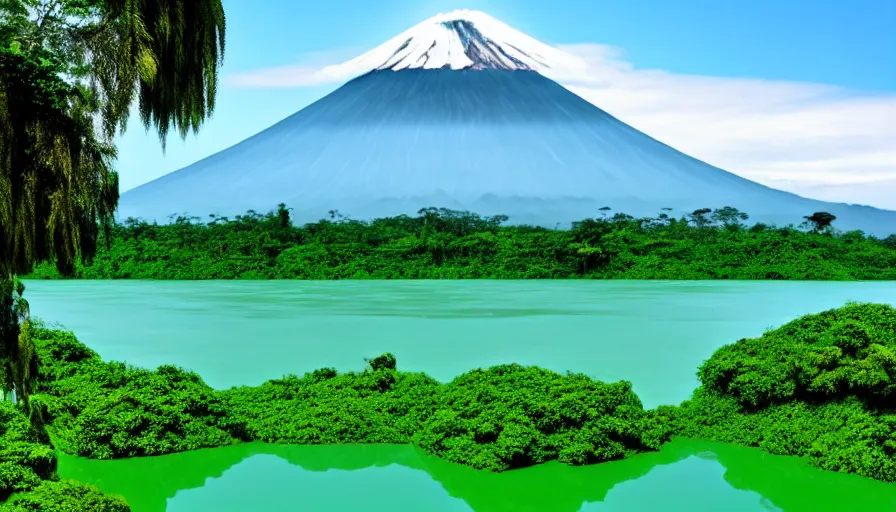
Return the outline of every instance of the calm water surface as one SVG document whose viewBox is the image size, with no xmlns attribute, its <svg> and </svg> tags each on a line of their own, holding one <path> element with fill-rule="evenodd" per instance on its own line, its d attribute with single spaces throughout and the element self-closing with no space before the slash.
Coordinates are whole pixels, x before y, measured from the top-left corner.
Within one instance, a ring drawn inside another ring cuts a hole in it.
<svg viewBox="0 0 896 512">
<path fill-rule="evenodd" d="M 629 379 L 647 407 L 684 400 L 696 386 L 695 368 L 719 346 L 781 324 L 801 315 L 843 305 L 847 300 L 896 303 L 896 283 L 483 281 L 341 282 L 30 282 L 26 294 L 35 315 L 64 324 L 104 357 L 149 367 L 171 362 L 197 371 L 214 387 L 225 388 L 333 365 L 341 370 L 363 369 L 363 358 L 391 350 L 404 370 L 425 371 L 442 382 L 473 368 L 511 362 L 582 372 L 604 380 Z M 61 455 L 60 476 L 92 483 L 109 492 L 124 495 L 136 512 L 302 511 L 627 512 L 819 512 L 896 511 L 896 486 L 814 469 L 798 459 L 769 456 L 757 450 L 679 439 L 657 453 L 590 467 L 570 467 L 555 463 L 502 474 L 481 472 L 428 457 L 409 446 L 280 446 L 251 444 L 158 457 L 99 462 Z"/>
<path fill-rule="evenodd" d="M 841 306 L 849 300 L 896 304 L 896 282 L 724 282 L 590 281 L 233 281 L 189 282 L 141 281 L 31 281 L 26 292 L 34 315 L 62 324 L 107 359 L 121 360 L 147 367 L 173 363 L 196 371 L 214 388 L 253 384 L 330 365 L 340 370 L 363 369 L 363 359 L 389 351 L 396 355 L 400 369 L 426 372 L 442 382 L 474 368 L 513 362 L 587 374 L 606 381 L 629 379 L 647 407 L 681 402 L 697 386 L 696 367 L 720 346 L 779 325 L 801 315 Z"/>
<path fill-rule="evenodd" d="M 659 451 L 621 461 L 582 467 L 573 467 L 554 463 L 498 474 L 479 471 L 428 456 L 407 445 L 296 446 L 249 444 L 165 456 L 109 461 L 97 461 L 62 455 L 59 461 L 59 476 L 95 484 L 105 491 L 125 496 L 135 512 L 241 512 L 250 511 L 393 512 L 397 511 L 460 512 L 889 512 L 896 510 L 896 486 L 858 477 L 814 469 L 798 458 L 770 456 L 760 450 L 678 438 Z"/>
</svg>

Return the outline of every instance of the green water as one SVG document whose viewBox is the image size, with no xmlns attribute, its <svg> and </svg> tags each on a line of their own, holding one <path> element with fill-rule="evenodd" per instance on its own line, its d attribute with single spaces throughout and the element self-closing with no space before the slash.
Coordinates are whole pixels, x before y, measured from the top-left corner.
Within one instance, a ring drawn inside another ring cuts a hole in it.
<svg viewBox="0 0 896 512">
<path fill-rule="evenodd" d="M 396 354 L 400 370 L 425 371 L 443 382 L 473 368 L 513 362 L 538 365 L 552 370 L 581 372 L 606 381 L 629 379 L 646 406 L 680 403 L 697 385 L 695 369 L 720 346 L 779 325 L 801 315 L 841 306 L 848 300 L 896 303 L 896 282 L 805 282 L 509 281 L 351 281 L 331 282 L 275 281 L 265 282 L 29 281 L 26 293 L 34 315 L 63 324 L 104 357 L 147 367 L 173 363 L 196 371 L 211 385 L 218 388 L 259 382 L 330 365 L 340 370 L 363 369 L 365 358 L 389 351 Z"/>
<path fill-rule="evenodd" d="M 896 486 L 854 476 L 818 470 L 797 458 L 772 456 L 755 449 L 678 438 L 658 452 L 609 463 L 580 467 L 552 463 L 516 471 L 495 474 L 448 463 L 405 445 L 289 446 L 256 443 L 165 456 L 109 461 L 97 461 L 62 455 L 59 462 L 60 475 L 96 485 L 105 491 L 125 496 L 135 512 L 318 511 L 373 512 L 416 511 L 535 512 L 769 512 L 893 512 L 896 508 Z"/>
<path fill-rule="evenodd" d="M 896 304 L 896 283 L 736 282 L 437 281 L 387 282 L 81 282 L 29 282 L 26 294 L 35 315 L 64 324 L 104 357 L 149 367 L 171 362 L 197 371 L 215 388 L 258 382 L 329 365 L 344 370 L 363 368 L 363 358 L 390 351 L 396 354 L 401 370 L 424 371 L 444 382 L 471 368 L 514 362 L 585 373 L 604 380 L 629 379 L 647 407 L 682 401 L 697 385 L 694 369 L 718 347 L 806 314 L 842 305 L 849 300 Z M 135 512 L 301 511 L 349 511 L 602 512 L 895 511 L 896 487 L 850 475 L 822 472 L 797 459 L 770 456 L 753 449 L 679 439 L 660 451 L 617 462 L 586 467 L 570 467 L 554 463 L 502 474 L 480 472 L 429 457 L 409 446 L 280 446 L 252 444 L 159 457 L 97 462 L 62 455 L 59 473 L 126 497 Z"/>
</svg>

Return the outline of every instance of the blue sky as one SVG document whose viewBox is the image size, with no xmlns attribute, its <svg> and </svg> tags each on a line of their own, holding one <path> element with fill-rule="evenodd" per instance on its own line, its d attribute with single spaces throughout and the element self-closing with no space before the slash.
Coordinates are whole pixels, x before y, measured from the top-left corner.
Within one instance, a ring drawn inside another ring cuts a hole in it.
<svg viewBox="0 0 896 512">
<path fill-rule="evenodd" d="M 765 87 L 797 82 L 844 87 L 835 95 L 858 99 L 872 97 L 862 108 L 882 116 L 888 112 L 896 93 L 896 2 L 889 0 L 858 0 L 854 1 L 806 0 L 466 0 L 462 2 L 439 0 L 333 0 L 322 2 L 224 0 L 228 21 L 226 58 L 216 114 L 199 135 L 170 139 L 167 154 L 163 154 L 155 134 L 147 134 L 135 120 L 120 142 L 119 168 L 123 191 L 219 151 L 269 126 L 338 87 L 339 83 L 300 87 L 249 88 L 233 86 L 227 76 L 289 65 L 319 66 L 341 62 L 374 47 L 407 28 L 435 14 L 461 8 L 478 9 L 543 42 L 558 45 L 580 44 L 609 45 L 621 52 L 612 65 L 639 70 L 656 70 L 676 80 L 676 101 L 685 102 L 673 112 L 646 111 L 594 86 L 582 95 L 640 129 L 699 158 L 766 183 L 820 188 L 816 196 L 848 189 L 857 180 L 834 179 L 835 166 L 855 168 L 839 154 L 828 157 L 834 168 L 806 158 L 812 148 L 804 148 L 798 158 L 777 151 L 763 160 L 756 155 L 737 159 L 744 150 L 723 136 L 713 145 L 703 140 L 719 131 L 712 122 L 688 135 L 665 130 L 659 119 L 681 114 L 681 119 L 705 119 L 707 110 L 696 104 L 711 89 L 687 88 L 690 76 L 704 77 L 699 84 L 721 92 L 728 83 L 711 78 L 761 79 Z M 757 86 L 746 94 L 758 103 L 749 112 L 766 112 L 765 121 L 781 126 L 780 113 L 796 109 L 796 103 L 812 103 L 828 109 L 820 113 L 803 109 L 790 123 L 832 124 L 832 128 L 817 137 L 840 137 L 842 148 L 857 148 L 856 143 L 890 135 L 873 126 L 835 134 L 833 125 L 859 124 L 860 109 L 830 97 L 788 96 L 789 104 L 760 104 L 765 92 Z M 886 148 L 874 146 L 848 158 L 872 164 L 865 176 L 889 180 L 880 169 L 891 170 L 896 185 L 896 162 Z M 644 85 L 646 75 L 633 72 L 612 85 L 615 90 Z M 820 168 L 831 180 L 803 180 L 800 172 Z M 770 145 L 756 138 L 755 131 L 739 135 L 742 144 Z M 792 130 L 802 145 L 807 132 Z M 737 100 L 716 94 L 716 103 Z M 792 159 L 800 165 L 786 167 Z M 782 145 L 779 135 L 772 144 Z M 856 119 L 844 119 L 850 111 Z"/>
</svg>

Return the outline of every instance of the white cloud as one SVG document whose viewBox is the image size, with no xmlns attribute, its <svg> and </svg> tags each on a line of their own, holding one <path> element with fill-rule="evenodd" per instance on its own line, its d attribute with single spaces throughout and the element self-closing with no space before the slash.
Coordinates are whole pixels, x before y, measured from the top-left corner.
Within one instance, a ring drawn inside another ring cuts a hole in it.
<svg viewBox="0 0 896 512">
<path fill-rule="evenodd" d="M 760 183 L 822 199 L 859 203 L 896 209 L 896 94 L 868 94 L 822 84 L 678 74 L 660 70 L 640 69 L 625 61 L 620 50 L 604 44 L 559 45 L 560 49 L 588 63 L 575 71 L 545 73 L 578 95 L 638 129 L 690 155 Z M 228 77 L 229 84 L 246 87 L 294 87 L 339 82 L 352 78 L 352 68 L 338 65 L 322 66 L 306 65 L 261 69 Z"/>
</svg>

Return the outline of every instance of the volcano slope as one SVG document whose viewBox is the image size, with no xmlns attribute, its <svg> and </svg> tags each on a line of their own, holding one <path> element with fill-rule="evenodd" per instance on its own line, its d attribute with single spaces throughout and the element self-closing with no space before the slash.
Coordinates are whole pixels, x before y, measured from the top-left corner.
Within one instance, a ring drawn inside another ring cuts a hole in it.
<svg viewBox="0 0 896 512">
<path fill-rule="evenodd" d="M 210 214 L 233 216 L 251 209 L 267 213 L 282 202 L 293 208 L 293 220 L 302 223 L 320 220 L 332 209 L 357 220 L 414 213 L 427 206 L 473 211 L 482 215 L 506 214 L 512 222 L 552 227 L 595 216 L 603 206 L 638 217 L 653 215 L 667 207 L 674 214 L 686 214 L 700 208 L 735 207 L 750 214 L 751 220 L 782 225 L 802 222 L 802 217 L 822 210 L 836 215 L 838 228 L 886 236 L 896 230 L 896 213 L 863 206 L 819 202 L 764 186 L 694 159 L 629 126 L 526 65 L 496 65 L 469 41 L 469 32 L 494 46 L 470 25 L 442 24 L 464 37 L 468 67 L 453 70 L 451 61 L 440 67 L 375 68 L 350 81 L 327 96 L 239 144 L 122 194 L 120 216 L 164 222 L 177 214 L 205 218 Z"/>
</svg>

